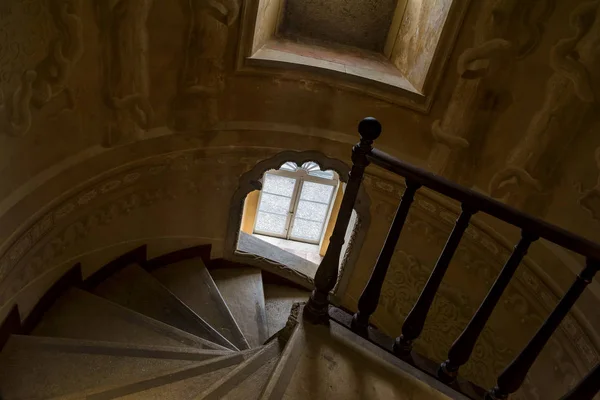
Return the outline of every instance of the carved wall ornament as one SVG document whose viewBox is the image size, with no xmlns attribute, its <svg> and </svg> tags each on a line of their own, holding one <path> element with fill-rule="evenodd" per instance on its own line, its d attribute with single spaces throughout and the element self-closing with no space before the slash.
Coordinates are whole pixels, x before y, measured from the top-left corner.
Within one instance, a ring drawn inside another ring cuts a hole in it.
<svg viewBox="0 0 600 400">
<path fill-rule="evenodd" d="M 505 168 L 497 173 L 490 182 L 489 189 L 492 196 L 505 199 L 509 204 L 522 208 L 531 213 L 542 214 L 549 201 L 556 176 L 567 149 L 576 137 L 586 129 L 586 121 L 589 113 L 593 111 L 595 101 L 591 83 L 600 81 L 600 53 L 596 50 L 600 44 L 600 2 L 596 0 L 582 3 L 571 13 L 570 22 L 575 31 L 574 35 L 560 40 L 551 50 L 550 64 L 554 72 L 548 81 L 543 105 L 533 117 L 523 138 L 508 157 Z"/>
<path fill-rule="evenodd" d="M 111 110 L 112 117 L 108 124 L 104 142 L 106 147 L 129 142 L 140 138 L 143 132 L 150 128 L 154 118 L 154 112 L 149 100 L 150 87 L 148 65 L 148 34 L 146 25 L 148 16 L 153 4 L 153 0 L 131 0 L 103 1 L 97 0 L 95 4 L 95 14 L 99 31 L 99 40 L 102 48 L 101 61 L 101 70 L 103 82 L 103 96 L 105 105 Z"/>
<path fill-rule="evenodd" d="M 512 0 L 488 0 L 481 3 L 476 25 L 473 46 L 463 51 L 457 62 L 457 69 L 460 79 L 442 118 L 433 122 L 431 132 L 436 142 L 428 160 L 429 168 L 467 186 L 472 185 L 485 141 L 485 136 L 495 124 L 500 113 L 512 104 L 512 94 L 507 90 L 516 61 L 533 52 L 539 43 L 545 22 L 554 11 L 554 0 L 536 0 L 523 2 Z"/>
<path fill-rule="evenodd" d="M 39 218 L 16 232 L 14 236 L 3 244 L 0 250 L 0 304 L 20 290 L 28 281 L 12 279 L 15 273 L 25 276 L 34 276 L 40 272 L 40 268 L 50 268 L 55 258 L 67 251 L 76 242 L 61 240 L 59 235 L 76 232 L 87 235 L 99 226 L 108 223 L 117 217 L 152 202 L 174 199 L 186 194 L 200 193 L 198 182 L 233 191 L 240 174 L 266 155 L 260 151 L 249 155 L 247 150 L 221 150 L 204 150 L 184 151 L 157 156 L 124 166 L 119 171 L 103 177 L 69 195 L 56 204 L 52 203 Z M 190 178 L 182 180 L 174 180 L 163 187 L 156 187 L 156 181 L 167 174 L 185 174 L 189 171 L 199 171 L 203 173 L 197 182 Z M 101 216 L 92 217 L 98 204 L 103 204 L 103 211 Z M 83 223 L 75 225 L 88 228 L 66 228 L 73 224 L 73 218 L 78 218 Z M 211 169 L 216 161 L 227 166 L 216 172 Z M 134 192 L 135 196 L 131 196 L 133 188 L 140 186 L 140 189 Z M 33 264 L 38 265 L 35 271 L 28 270 Z M 11 286 L 6 288 L 6 282 L 10 282 Z M 115 199 L 121 193 L 126 193 Z"/>
<path fill-rule="evenodd" d="M 81 0 L 53 0 L 48 2 L 48 11 L 54 23 L 59 36 L 53 41 L 48 55 L 32 69 L 27 69 L 22 73 L 20 83 L 12 93 L 6 93 L 0 88 L 0 132 L 13 136 L 23 136 L 31 129 L 33 109 L 40 109 L 54 98 L 64 93 L 67 98 L 68 107 L 72 110 L 75 106 L 70 90 L 67 85 L 74 65 L 79 61 L 83 54 L 83 30 L 81 18 Z M 30 6 L 34 6 L 33 2 Z"/>
<path fill-rule="evenodd" d="M 204 128 L 215 125 L 219 118 L 218 113 L 217 98 L 224 88 L 225 84 L 225 62 L 224 58 L 227 47 L 229 26 L 237 20 L 240 8 L 239 0 L 193 0 L 189 2 L 182 2 L 187 19 L 186 34 L 186 42 L 184 46 L 184 60 L 179 70 L 177 94 L 171 105 L 171 127 L 176 130 L 189 129 L 191 125 L 196 128 Z"/>
</svg>

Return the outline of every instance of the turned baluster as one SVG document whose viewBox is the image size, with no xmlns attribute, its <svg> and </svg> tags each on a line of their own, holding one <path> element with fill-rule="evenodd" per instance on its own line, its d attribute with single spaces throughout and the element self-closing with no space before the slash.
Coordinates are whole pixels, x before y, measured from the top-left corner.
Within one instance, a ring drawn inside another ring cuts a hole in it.
<svg viewBox="0 0 600 400">
<path fill-rule="evenodd" d="M 438 259 L 434 268 L 417 301 L 406 318 L 402 327 L 402 333 L 400 337 L 396 338 L 393 349 L 396 354 L 402 357 L 406 357 L 410 355 L 413 341 L 421 334 L 428 313 L 434 298 L 448 267 L 451 260 L 465 231 L 468 226 L 470 218 L 476 211 L 467 205 L 463 204 L 461 213 L 457 220 L 441 254 Z"/>
<path fill-rule="evenodd" d="M 530 245 L 533 241 L 537 240 L 537 236 L 523 231 L 521 239 L 514 249 L 495 282 L 477 311 L 463 332 L 453 344 L 448 354 L 448 359 L 439 366 L 438 375 L 442 381 L 449 382 L 454 381 L 458 373 L 458 369 L 467 362 L 472 353 L 474 347 L 477 340 L 501 296 L 514 274 L 521 261 L 527 253 Z"/>
<path fill-rule="evenodd" d="M 334 229 L 329 241 L 328 249 L 318 268 L 314 278 L 315 286 L 304 309 L 305 316 L 314 322 L 321 323 L 326 323 L 328 319 L 329 292 L 334 288 L 338 278 L 338 272 L 342 246 L 345 241 L 346 232 L 360 187 L 365 169 L 369 163 L 367 156 L 371 151 L 373 142 L 381 133 L 381 125 L 375 118 L 365 118 L 359 123 L 358 130 L 362 140 L 352 148 L 352 166 Z"/>
<path fill-rule="evenodd" d="M 509 394 L 516 392 L 522 384 L 530 368 L 554 332 L 570 310 L 583 291 L 591 281 L 598 270 L 600 266 L 600 262 L 587 258 L 586 266 L 543 324 L 523 350 L 506 368 L 500 375 L 497 380 L 497 385 L 486 394 L 486 400 L 498 400 L 508 398 Z"/>
<path fill-rule="evenodd" d="M 352 322 L 352 329 L 358 333 L 365 334 L 367 329 L 370 317 L 377 308 L 384 280 L 398 240 L 405 222 L 416 192 L 421 185 L 415 182 L 407 180 L 405 190 L 389 231 L 385 242 L 369 280 L 359 299 L 357 312 L 354 316 Z"/>
<path fill-rule="evenodd" d="M 592 400 L 596 394 L 600 391 L 600 364 L 597 364 L 576 387 L 571 390 L 571 391 L 561 398 L 561 400 Z"/>
</svg>

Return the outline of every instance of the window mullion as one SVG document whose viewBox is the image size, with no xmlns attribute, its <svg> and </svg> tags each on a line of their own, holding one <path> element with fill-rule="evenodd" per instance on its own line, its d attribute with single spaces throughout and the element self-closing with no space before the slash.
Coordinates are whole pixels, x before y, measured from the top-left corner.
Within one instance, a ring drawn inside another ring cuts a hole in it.
<svg viewBox="0 0 600 400">
<path fill-rule="evenodd" d="M 290 240 L 290 236 L 293 228 L 293 222 L 295 218 L 295 214 L 298 206 L 301 193 L 304 181 L 304 177 L 298 177 L 296 187 L 295 187 L 292 199 L 291 206 L 289 214 L 289 219 L 287 224 L 286 239 Z"/>
</svg>

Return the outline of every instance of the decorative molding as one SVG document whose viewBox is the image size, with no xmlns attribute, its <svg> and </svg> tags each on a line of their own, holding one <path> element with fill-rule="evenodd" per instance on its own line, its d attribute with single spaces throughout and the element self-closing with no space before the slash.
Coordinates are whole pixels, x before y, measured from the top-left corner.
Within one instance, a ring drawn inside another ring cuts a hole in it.
<svg viewBox="0 0 600 400">
<path fill-rule="evenodd" d="M 290 268 L 271 261 L 267 262 L 262 258 L 255 255 L 244 253 L 237 251 L 237 246 L 245 199 L 249 192 L 262 189 L 261 179 L 265 172 L 271 169 L 277 169 L 287 161 L 292 161 L 299 165 L 309 161 L 314 161 L 324 170 L 333 170 L 337 172 L 342 182 L 347 182 L 350 170 L 349 166 L 339 160 L 330 158 L 319 152 L 313 151 L 284 151 L 260 162 L 240 177 L 238 187 L 231 199 L 229 217 L 224 246 L 224 257 L 228 260 L 250 264 L 259 267 L 264 267 L 271 272 L 282 276 L 281 271 L 287 270 L 284 277 L 296 277 L 291 280 L 309 288 L 313 287 L 312 277 L 308 277 Z M 361 186 L 354 209 L 357 215 L 357 222 L 354 229 L 360 229 L 360 232 L 353 232 L 346 253 L 343 257 L 340 267 L 340 283 L 334 293 L 339 298 L 344 291 L 360 252 L 361 247 L 370 223 L 370 201 L 365 190 Z M 306 286 L 309 282 L 311 286 Z"/>
<path fill-rule="evenodd" d="M 255 156 L 249 156 L 246 150 L 219 149 L 215 151 L 200 150 L 178 152 L 149 158 L 133 164 L 113 175 L 106 176 L 79 190 L 47 210 L 38 218 L 26 227 L 5 247 L 0 259 L 0 304 L 20 290 L 22 286 L 39 274 L 42 269 L 49 268 L 54 260 L 99 227 L 109 224 L 116 218 L 124 216 L 141 207 L 147 207 L 160 202 L 171 201 L 184 196 L 201 194 L 200 182 L 205 186 L 209 184 L 219 187 L 226 187 L 233 192 L 238 174 L 254 165 L 265 154 L 259 151 Z M 170 173 L 185 173 L 193 169 L 203 175 L 195 180 L 189 178 L 170 180 L 168 185 L 160 184 L 160 179 Z M 216 164 L 228 164 L 220 173 L 211 169 Z M 10 287 L 6 286 L 9 281 Z"/>
<path fill-rule="evenodd" d="M 105 105 L 111 110 L 111 119 L 108 124 L 103 145 L 110 146 L 129 142 L 140 138 L 142 132 L 150 128 L 154 118 L 154 112 L 149 100 L 150 87 L 148 65 L 148 33 L 146 22 L 154 0 L 118 0 L 109 2 L 98 2 L 94 10 L 99 33 L 99 41 L 101 45 L 101 64 L 103 96 Z"/>
<path fill-rule="evenodd" d="M 457 71 L 460 79 L 446 108 L 446 112 L 442 118 L 433 122 L 431 131 L 436 143 L 428 158 L 428 165 L 434 172 L 442 174 L 467 186 L 471 186 L 479 163 L 486 134 L 491 131 L 499 116 L 512 102 L 512 96 L 506 89 L 511 79 L 516 61 L 530 54 L 539 43 L 544 24 L 554 9 L 554 0 L 539 0 L 523 2 L 517 2 L 513 0 L 488 0 L 481 3 L 476 25 L 473 46 L 464 50 L 457 60 Z M 539 6 L 542 10 L 533 22 L 533 10 Z M 516 27 L 512 25 L 516 22 L 520 24 Z"/>
<path fill-rule="evenodd" d="M 52 45 L 47 56 L 40 61 L 33 69 L 26 69 L 21 75 L 20 82 L 14 91 L 8 95 L 0 88 L 0 132 L 12 136 L 23 136 L 28 133 L 31 128 L 33 120 L 33 108 L 40 109 L 59 95 L 64 94 L 67 99 L 68 109 L 75 109 L 75 104 L 71 92 L 67 85 L 74 65 L 79 61 L 83 54 L 83 28 L 81 18 L 81 0 L 50 0 L 46 6 L 41 4 L 33 5 L 28 13 L 34 15 L 30 12 L 37 9 L 40 16 L 50 15 L 54 23 L 57 34 L 57 38 L 52 41 Z M 29 50 L 35 54 L 36 49 L 23 49 L 24 53 L 20 55 L 18 49 L 15 57 L 26 56 Z M 44 46 L 48 39 L 42 37 L 40 41 Z M 47 32 L 38 33 L 41 37 Z M 38 21 L 43 26 L 44 22 Z"/>
<path fill-rule="evenodd" d="M 550 199 L 551 190 L 556 182 L 555 175 L 564 159 L 565 151 L 579 134 L 586 129 L 586 118 L 594 109 L 596 100 L 592 90 L 592 83 L 600 79 L 597 72 L 600 68 L 600 58 L 597 48 L 600 37 L 600 2 L 596 0 L 585 2 L 576 7 L 570 17 L 572 27 L 575 31 L 574 35 L 560 40 L 551 50 L 550 61 L 554 74 L 549 78 L 543 104 L 531 120 L 525 134 L 520 142 L 508 157 L 505 168 L 494 175 L 489 184 L 489 190 L 492 196 L 505 199 L 509 204 L 538 215 L 544 212 Z"/>
</svg>

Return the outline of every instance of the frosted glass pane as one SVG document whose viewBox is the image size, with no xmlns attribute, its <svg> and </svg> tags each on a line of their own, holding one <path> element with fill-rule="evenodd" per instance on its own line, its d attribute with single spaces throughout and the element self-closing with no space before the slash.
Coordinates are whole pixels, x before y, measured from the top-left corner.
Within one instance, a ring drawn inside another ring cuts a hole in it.
<svg viewBox="0 0 600 400">
<path fill-rule="evenodd" d="M 276 214 L 285 215 L 289 212 L 291 198 L 274 195 L 273 194 L 263 193 L 261 197 L 261 202 L 258 210 Z"/>
<path fill-rule="evenodd" d="M 263 191 L 266 192 L 291 197 L 293 193 L 296 180 L 297 179 L 280 176 L 269 174 L 265 174 L 263 185 Z"/>
<path fill-rule="evenodd" d="M 320 238 L 322 223 L 318 222 L 303 220 L 305 219 L 295 218 L 291 236 L 296 238 L 301 239 L 312 241 L 316 241 L 320 240 Z"/>
<path fill-rule="evenodd" d="M 319 222 L 323 222 L 326 218 L 328 209 L 328 205 L 327 204 L 312 202 L 304 200 L 300 200 L 297 207 L 296 216 L 305 219 Z"/>
<path fill-rule="evenodd" d="M 272 214 L 259 211 L 256 218 L 255 231 L 257 231 L 279 235 L 283 235 L 285 232 L 285 228 L 287 216 Z"/>
<path fill-rule="evenodd" d="M 317 201 L 323 203 L 329 203 L 334 187 L 330 185 L 326 185 L 312 182 L 304 182 L 300 198 L 303 200 Z"/>
<path fill-rule="evenodd" d="M 334 177 L 334 173 L 332 170 L 322 171 L 319 170 L 315 171 L 310 171 L 308 175 L 315 176 L 327 179 L 333 179 Z"/>
</svg>

